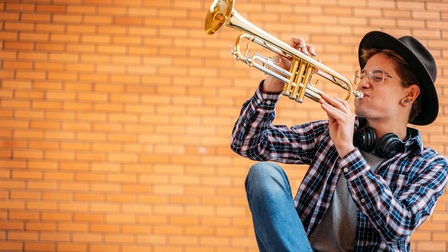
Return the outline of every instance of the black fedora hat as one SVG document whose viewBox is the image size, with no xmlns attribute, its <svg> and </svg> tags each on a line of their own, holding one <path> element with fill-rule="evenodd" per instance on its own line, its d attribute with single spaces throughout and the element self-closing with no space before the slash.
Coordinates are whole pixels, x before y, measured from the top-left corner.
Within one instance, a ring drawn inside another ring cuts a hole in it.
<svg viewBox="0 0 448 252">
<path fill-rule="evenodd" d="M 373 31 L 366 34 L 360 42 L 358 54 L 360 56 L 363 49 L 375 48 L 380 49 L 389 49 L 394 51 L 400 55 L 409 65 L 413 70 L 419 81 L 422 112 L 409 122 L 416 125 L 427 125 L 433 122 L 437 117 L 439 108 L 437 92 L 434 84 L 437 76 L 437 69 L 435 61 L 430 52 L 416 39 L 410 36 L 399 37 L 398 39 L 386 33 L 378 31 Z M 363 68 L 365 64 L 359 57 L 360 68 Z"/>
</svg>

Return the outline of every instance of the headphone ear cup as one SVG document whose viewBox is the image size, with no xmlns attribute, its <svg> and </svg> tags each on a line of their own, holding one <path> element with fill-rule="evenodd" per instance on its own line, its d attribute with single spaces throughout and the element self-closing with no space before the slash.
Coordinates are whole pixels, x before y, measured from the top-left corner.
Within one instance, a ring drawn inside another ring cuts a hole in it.
<svg viewBox="0 0 448 252">
<path fill-rule="evenodd" d="M 395 156 L 396 154 L 404 149 L 404 145 L 405 143 L 400 139 L 399 139 L 397 135 L 392 133 L 388 133 L 381 137 L 376 144 L 375 149 L 375 154 L 380 157 L 385 158 L 389 158 Z"/>
<path fill-rule="evenodd" d="M 373 128 L 369 127 L 370 126 L 366 126 L 364 127 L 359 129 L 354 133 L 353 144 L 357 147 L 364 151 L 369 152 L 373 151 L 375 147 L 376 138 L 376 134 Z"/>
</svg>

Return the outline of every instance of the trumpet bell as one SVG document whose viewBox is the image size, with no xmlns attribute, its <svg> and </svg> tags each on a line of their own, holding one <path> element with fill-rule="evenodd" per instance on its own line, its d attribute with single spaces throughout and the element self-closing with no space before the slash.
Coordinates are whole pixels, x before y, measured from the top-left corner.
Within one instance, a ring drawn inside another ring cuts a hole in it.
<svg viewBox="0 0 448 252">
<path fill-rule="evenodd" d="M 210 7 L 207 13 L 205 21 L 205 31 L 209 36 L 219 31 L 222 27 L 226 25 L 229 19 L 232 14 L 232 11 L 234 7 L 234 0 L 215 0 Z"/>
</svg>

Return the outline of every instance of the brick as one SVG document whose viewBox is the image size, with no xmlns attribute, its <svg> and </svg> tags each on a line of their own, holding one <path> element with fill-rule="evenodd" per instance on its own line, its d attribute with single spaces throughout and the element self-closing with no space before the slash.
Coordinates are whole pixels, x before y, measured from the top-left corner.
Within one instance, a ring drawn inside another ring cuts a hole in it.
<svg viewBox="0 0 448 252">
<path fill-rule="evenodd" d="M 86 232 L 88 229 L 88 225 L 84 223 L 75 223 L 69 222 L 71 223 L 58 223 L 57 226 L 57 230 L 63 232 L 67 232 L 65 231 L 72 232 Z"/>
<path fill-rule="evenodd" d="M 138 37 L 122 36 L 114 36 L 112 42 L 114 44 L 133 44 L 138 45 L 142 43 L 142 38 Z"/>
<path fill-rule="evenodd" d="M 87 14 L 97 13 L 96 12 L 96 10 L 95 6 L 83 5 L 79 6 L 75 5 L 70 5 L 66 7 L 67 11 L 67 13 Z"/>
<path fill-rule="evenodd" d="M 125 10 L 123 8 L 113 7 L 101 7 L 98 9 L 98 13 L 100 14 L 104 14 L 123 15 L 125 14 Z"/>
<path fill-rule="evenodd" d="M 136 197 L 137 196 L 129 195 L 109 195 L 111 194 L 107 195 L 106 200 L 108 202 L 134 202 Z"/>
<path fill-rule="evenodd" d="M 64 104 L 63 106 L 64 110 L 83 111 L 91 111 L 92 109 L 92 105 L 91 103 L 83 102 L 85 103 L 77 102 L 64 102 Z M 77 117 L 78 121 L 80 119 L 84 120 L 84 119 L 92 117 L 93 115 L 91 114 L 87 115 L 83 114 L 77 116 L 78 118 Z M 98 115 L 97 113 L 96 115 Z"/>
<path fill-rule="evenodd" d="M 59 187 L 60 190 L 64 190 L 81 191 L 87 191 L 88 187 L 89 186 L 85 183 L 74 183 L 76 182 L 71 183 L 65 182 L 60 184 Z"/>
<path fill-rule="evenodd" d="M 25 226 L 26 231 L 27 230 L 46 231 L 55 231 L 55 224 L 51 223 L 33 222 L 27 222 Z"/>
<path fill-rule="evenodd" d="M 111 39 L 111 37 L 106 35 L 83 35 L 81 39 L 82 42 L 93 43 L 109 43 Z"/>
<path fill-rule="evenodd" d="M 4 30 L 9 31 L 9 30 L 14 31 L 30 31 L 34 30 L 34 24 L 28 23 L 22 23 L 6 22 L 8 23 L 4 24 Z"/>
<path fill-rule="evenodd" d="M 12 220 L 39 220 L 40 216 L 38 212 L 36 211 L 28 211 L 24 212 L 16 211 L 11 211 L 9 215 L 9 218 Z"/>
<path fill-rule="evenodd" d="M 79 80 L 84 81 L 90 81 L 99 82 L 97 81 L 103 82 L 108 80 L 108 78 L 107 74 L 102 74 L 96 73 L 98 74 L 93 74 L 81 73 L 79 76 Z M 94 58 L 92 58 L 92 61 L 94 61 Z M 97 58 L 98 60 L 98 57 Z"/>
<path fill-rule="evenodd" d="M 22 242 L 6 241 L 0 241 L 0 247 L 5 250 L 10 251 L 23 251 L 23 244 Z"/>
<path fill-rule="evenodd" d="M 143 19 L 140 17 L 115 17 L 113 20 L 113 24 L 118 25 L 128 25 L 132 26 L 141 25 L 143 24 Z"/>
<path fill-rule="evenodd" d="M 36 172 L 32 171 L 25 171 L 27 172 L 19 171 L 13 171 L 12 176 L 13 179 L 41 179 L 42 177 L 42 173 L 37 171 Z"/>
<path fill-rule="evenodd" d="M 64 5 L 58 5 L 54 4 L 52 5 L 38 4 L 36 7 L 37 12 L 47 13 L 45 12 L 52 13 L 62 13 L 66 11 L 66 6 Z"/>
<path fill-rule="evenodd" d="M 105 237 L 105 241 L 112 244 L 114 243 L 127 244 L 134 243 L 134 236 L 132 235 L 128 235 L 126 234 L 122 235 L 110 234 L 106 234 Z"/>
<path fill-rule="evenodd" d="M 34 44 L 33 43 L 25 42 L 13 42 L 5 41 L 3 47 L 6 49 L 11 49 L 27 51 L 25 50 L 31 50 L 34 48 Z"/>
<path fill-rule="evenodd" d="M 10 3 L 7 3 L 4 10 L 11 11 L 16 11 L 20 10 L 25 11 L 34 11 L 36 5 L 32 4 L 12 3 L 14 2 Z"/>
<path fill-rule="evenodd" d="M 1 221 L 0 224 L 1 229 L 6 230 L 21 230 L 25 229 L 23 228 L 24 226 L 22 222 L 10 222 L 12 221 L 5 222 Z"/>
<path fill-rule="evenodd" d="M 49 14 L 43 14 L 45 13 L 40 14 L 22 13 L 21 18 L 22 21 L 26 21 L 41 22 L 49 22 L 51 19 L 51 15 Z"/>
<path fill-rule="evenodd" d="M 121 249 L 116 246 L 112 245 L 101 245 L 94 244 L 90 245 L 90 251 L 93 252 L 119 252 L 120 250 Z"/>
<path fill-rule="evenodd" d="M 110 233 L 118 233 L 120 230 L 120 225 L 102 224 L 92 224 L 91 227 L 91 231 L 93 232 Z"/>
<path fill-rule="evenodd" d="M 417 244 L 416 249 L 426 251 L 424 250 L 435 251 L 446 251 L 446 242 L 417 242 Z"/>
<path fill-rule="evenodd" d="M 79 60 L 79 56 L 77 54 L 63 53 L 53 53 L 51 54 L 50 55 L 50 60 L 53 61 L 57 61 L 72 62 L 76 62 Z M 73 38 L 70 40 L 77 41 L 76 38 Z"/>
<path fill-rule="evenodd" d="M 70 234 L 66 233 L 41 233 L 40 236 L 40 240 L 43 241 L 48 241 L 65 242 L 69 242 L 71 239 Z M 61 249 L 62 251 L 62 248 Z"/>
<path fill-rule="evenodd" d="M 18 37 L 18 33 L 16 32 L 2 32 L 4 33 L 0 33 L 0 39 L 5 40 L 16 40 Z"/>
<path fill-rule="evenodd" d="M 67 31 L 71 33 L 80 33 L 84 34 L 95 33 L 96 29 L 94 26 L 86 25 L 67 25 Z M 74 22 L 77 23 L 79 23 L 79 21 Z"/>
<path fill-rule="evenodd" d="M 35 243 L 28 242 L 24 244 L 24 250 L 27 251 L 43 251 L 41 252 L 48 251 L 54 251 L 54 247 L 55 247 L 54 243 L 45 243 L 43 242 Z"/>
<path fill-rule="evenodd" d="M 134 183 L 137 182 L 137 176 L 133 174 L 125 175 L 127 174 L 109 174 L 107 177 L 107 181 L 114 182 L 130 183 Z"/>
<path fill-rule="evenodd" d="M 1 20 L 18 21 L 19 19 L 19 13 L 3 13 L 1 19 Z"/>
<path fill-rule="evenodd" d="M 101 241 L 102 241 L 102 236 L 98 234 L 94 234 L 90 233 L 91 234 L 87 233 L 89 234 L 73 234 L 73 236 L 72 238 L 74 242 L 84 242 L 97 243 Z"/>
<path fill-rule="evenodd" d="M 25 232 L 15 231 L 12 231 L 8 232 L 8 240 L 13 240 L 11 241 L 18 240 L 24 240 L 33 241 L 37 241 L 38 237 L 38 236 L 37 232 Z"/>
<path fill-rule="evenodd" d="M 95 50 L 95 46 L 91 45 L 87 45 L 73 44 L 69 44 L 66 46 L 67 52 L 82 52 L 93 53 Z"/>
<path fill-rule="evenodd" d="M 36 30 L 40 32 L 63 32 L 65 28 L 64 25 L 52 24 L 38 24 L 40 23 L 36 24 Z"/>
<path fill-rule="evenodd" d="M 448 236 L 448 232 L 442 232 L 440 233 L 433 233 L 432 236 L 432 240 L 437 241 L 442 241 L 440 242 L 446 241 L 446 239 Z M 429 240 L 431 239 L 426 239 Z"/>
<path fill-rule="evenodd" d="M 74 243 L 68 244 L 62 243 L 58 243 L 57 247 L 57 251 L 73 252 L 82 251 L 87 251 L 87 245 L 85 244 L 72 244 Z"/>
<path fill-rule="evenodd" d="M 104 217 L 100 214 L 87 214 L 75 213 L 73 216 L 73 220 L 77 221 L 90 222 L 99 222 L 103 221 Z"/>
<path fill-rule="evenodd" d="M 65 70 L 69 71 L 84 72 L 92 72 L 94 68 L 93 65 L 89 64 L 82 64 L 78 62 L 79 63 L 71 64 L 66 64 L 65 66 Z M 89 85 L 87 84 L 76 83 L 76 87 L 71 83 L 67 83 L 65 88 L 70 89 L 83 90 L 83 88 L 89 88 Z M 70 45 L 68 45 L 67 48 L 68 51 L 77 49 L 78 50 L 83 46 L 75 46 L 74 48 Z M 83 50 L 90 50 L 90 47 L 84 45 Z"/>
<path fill-rule="evenodd" d="M 105 218 L 106 223 L 122 223 L 120 224 L 129 223 L 135 223 L 135 215 L 126 214 L 128 215 L 122 214 L 118 215 L 114 214 L 107 214 L 106 213 Z"/>
<path fill-rule="evenodd" d="M 25 32 L 20 34 L 20 39 L 22 40 L 26 40 L 39 41 L 46 42 L 49 40 L 49 36 L 48 34 L 44 34 L 26 33 Z M 37 50 L 41 50 L 42 48 L 40 45 L 40 43 L 35 43 L 35 47 Z"/>
<path fill-rule="evenodd" d="M 72 199 L 72 195 L 69 193 L 50 192 L 49 192 L 46 192 L 42 193 L 42 199 L 46 201 L 64 201 L 68 201 Z"/>
<path fill-rule="evenodd" d="M 0 57 L 1 55 L 2 59 L 17 59 L 18 57 L 17 58 L 17 53 L 15 52 L 2 52 L 4 51 L 0 52 Z"/>
<path fill-rule="evenodd" d="M 97 29 L 99 34 L 119 35 L 123 35 L 126 34 L 126 30 L 128 30 L 123 26 L 99 26 Z"/>
<path fill-rule="evenodd" d="M 113 19 L 113 18 L 109 16 L 93 16 L 85 15 L 83 19 L 83 22 L 89 24 L 111 24 Z"/>
<path fill-rule="evenodd" d="M 119 73 L 123 73 L 125 72 L 125 68 L 124 66 L 112 65 L 98 65 L 97 67 L 97 71 L 100 72 L 110 72 Z"/>
</svg>

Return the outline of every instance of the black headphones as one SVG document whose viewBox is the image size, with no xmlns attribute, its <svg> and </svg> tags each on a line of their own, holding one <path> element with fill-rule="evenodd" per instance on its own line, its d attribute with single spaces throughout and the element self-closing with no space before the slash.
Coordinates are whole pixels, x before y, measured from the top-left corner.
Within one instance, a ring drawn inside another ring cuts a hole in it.
<svg viewBox="0 0 448 252">
<path fill-rule="evenodd" d="M 395 156 L 399 152 L 404 151 L 405 142 L 400 139 L 396 134 L 392 133 L 388 133 L 383 136 L 376 142 L 376 134 L 373 128 L 369 126 L 365 126 L 355 131 L 353 140 L 353 144 L 357 147 L 366 152 L 370 152 L 374 151 L 377 156 L 383 158 L 389 158 Z"/>
</svg>

